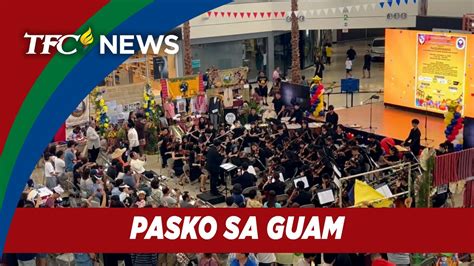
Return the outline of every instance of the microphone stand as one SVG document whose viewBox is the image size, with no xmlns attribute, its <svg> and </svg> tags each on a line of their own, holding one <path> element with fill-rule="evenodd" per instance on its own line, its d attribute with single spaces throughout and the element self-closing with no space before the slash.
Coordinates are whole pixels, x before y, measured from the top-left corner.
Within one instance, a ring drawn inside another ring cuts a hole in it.
<svg viewBox="0 0 474 266">
<path fill-rule="evenodd" d="M 378 128 L 372 126 L 373 112 L 373 99 L 379 99 L 380 97 L 378 95 L 374 94 L 368 99 L 363 102 L 364 103 L 368 103 L 366 102 L 370 101 L 370 110 L 369 123 L 369 127 L 363 129 L 369 129 L 369 132 L 372 133 L 376 131 L 374 130 Z"/>
<path fill-rule="evenodd" d="M 434 141 L 434 139 L 429 139 L 428 136 L 428 106 L 429 105 L 425 104 L 425 119 L 424 132 L 424 138 L 422 139 L 423 143 L 423 146 L 427 147 L 431 147 L 433 145 L 431 145 Z M 414 158 L 416 158 L 415 156 Z"/>
</svg>

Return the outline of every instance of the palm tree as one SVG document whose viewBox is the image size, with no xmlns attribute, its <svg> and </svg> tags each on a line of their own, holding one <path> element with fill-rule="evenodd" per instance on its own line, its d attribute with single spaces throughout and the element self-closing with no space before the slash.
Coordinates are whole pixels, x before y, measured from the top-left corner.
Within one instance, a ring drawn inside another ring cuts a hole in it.
<svg viewBox="0 0 474 266">
<path fill-rule="evenodd" d="M 188 21 L 184 23 L 182 28 L 183 36 L 184 57 L 184 75 L 191 75 L 193 74 L 192 63 L 191 49 L 190 34 L 190 25 L 189 21 Z"/>
<path fill-rule="evenodd" d="M 301 78 L 300 62 L 299 39 L 299 31 L 298 18 L 295 13 L 298 9 L 298 0 L 291 0 L 291 41 L 292 53 L 291 76 L 291 81 L 294 83 L 299 83 Z"/>
</svg>

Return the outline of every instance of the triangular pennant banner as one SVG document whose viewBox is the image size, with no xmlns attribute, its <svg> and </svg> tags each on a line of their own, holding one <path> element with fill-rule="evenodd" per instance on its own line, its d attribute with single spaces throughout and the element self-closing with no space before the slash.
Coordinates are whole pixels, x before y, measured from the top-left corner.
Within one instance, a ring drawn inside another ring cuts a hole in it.
<svg viewBox="0 0 474 266">
<path fill-rule="evenodd" d="M 404 0 L 405 4 L 408 4 L 408 0 Z"/>
<path fill-rule="evenodd" d="M 267 17 L 270 18 L 272 13 L 271 12 L 267 12 Z"/>
<path fill-rule="evenodd" d="M 236 18 L 238 14 L 238 12 L 233 12 L 234 19 L 235 18 Z"/>
<path fill-rule="evenodd" d="M 352 8 L 352 6 L 347 6 L 347 9 L 349 13 L 351 12 Z"/>
<path fill-rule="evenodd" d="M 211 17 L 212 16 L 212 12 L 208 11 L 210 12 L 207 12 L 208 17 Z"/>
<path fill-rule="evenodd" d="M 414 0 L 413 1 L 416 5 L 416 0 Z"/>
<path fill-rule="evenodd" d="M 240 12 L 241 19 L 242 18 L 243 18 L 245 14 L 244 12 Z"/>
<path fill-rule="evenodd" d="M 320 9 L 317 9 L 316 12 L 318 16 L 320 15 L 321 11 Z"/>
<path fill-rule="evenodd" d="M 218 17 L 219 12 L 215 11 L 214 14 L 215 17 Z"/>
<path fill-rule="evenodd" d="M 224 17 L 225 17 L 225 12 L 220 12 L 221 16 Z"/>
<path fill-rule="evenodd" d="M 248 12 L 246 13 L 248 18 L 250 18 L 251 14 L 251 12 Z"/>
<path fill-rule="evenodd" d="M 336 8 L 331 8 L 332 13 L 335 14 L 336 12 Z"/>
<path fill-rule="evenodd" d="M 371 6 L 372 9 L 374 10 L 376 7 L 376 3 L 372 3 Z"/>
<path fill-rule="evenodd" d="M 227 17 L 231 17 L 231 12 L 229 10 L 227 13 Z"/>
<path fill-rule="evenodd" d="M 288 17 L 289 15 L 291 18 L 292 15 L 292 11 L 287 11 L 286 15 L 287 14 Z"/>
<path fill-rule="evenodd" d="M 385 3 L 384 2 L 380 2 L 379 4 L 381 8 L 383 8 Z"/>
<path fill-rule="evenodd" d="M 323 10 L 326 16 L 327 15 L 328 15 L 329 10 L 327 8 Z"/>
<path fill-rule="evenodd" d="M 256 18 L 258 14 L 258 12 L 253 12 L 254 18 Z"/>
<path fill-rule="evenodd" d="M 285 17 L 286 13 L 285 11 L 281 11 L 281 13 L 280 11 L 281 17 Z"/>
<path fill-rule="evenodd" d="M 263 18 L 265 14 L 265 12 L 260 12 L 261 19 L 262 18 Z"/>
<path fill-rule="evenodd" d="M 391 7 L 392 7 L 393 1 L 394 0 L 387 0 L 387 4 Z"/>
<path fill-rule="evenodd" d="M 363 4 L 363 9 L 366 11 L 368 7 L 368 4 Z"/>
<path fill-rule="evenodd" d="M 360 5 L 356 5 L 355 8 L 358 13 L 360 9 Z"/>
<path fill-rule="evenodd" d="M 299 11 L 297 10 L 292 12 L 294 13 L 293 14 L 297 17 L 298 17 Z"/>
<path fill-rule="evenodd" d="M 341 13 L 345 12 L 344 11 L 344 7 L 339 7 L 340 14 Z"/>
<path fill-rule="evenodd" d="M 399 7 L 401 0 L 396 0 L 397 7 L 398 5 Z"/>
<path fill-rule="evenodd" d="M 273 12 L 275 18 L 277 18 L 279 13 L 280 12 Z"/>
<path fill-rule="evenodd" d="M 314 14 L 314 10 L 312 8 L 311 10 L 309 10 L 312 17 Z"/>
</svg>

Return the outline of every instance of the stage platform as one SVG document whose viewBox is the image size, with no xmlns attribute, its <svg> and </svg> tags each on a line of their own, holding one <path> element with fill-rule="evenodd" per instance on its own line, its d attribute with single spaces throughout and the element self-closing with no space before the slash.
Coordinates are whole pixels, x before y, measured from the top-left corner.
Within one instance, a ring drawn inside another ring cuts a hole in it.
<svg viewBox="0 0 474 266">
<path fill-rule="evenodd" d="M 425 115 L 417 112 L 412 112 L 389 106 L 384 106 L 383 102 L 373 103 L 372 110 L 373 114 L 372 119 L 372 126 L 376 128 L 371 132 L 396 139 L 403 140 L 408 136 L 411 128 L 411 120 L 415 118 L 421 121 L 419 127 L 422 134 L 422 145 L 426 146 L 437 147 L 441 143 L 445 141 L 445 137 L 444 133 L 445 129 L 443 118 L 430 115 L 428 115 L 428 139 L 435 140 L 426 144 L 423 140 L 425 136 Z M 346 126 L 356 124 L 360 125 L 362 128 L 358 130 L 369 132 L 370 109 L 370 105 L 367 104 L 350 108 L 336 110 L 339 116 L 339 123 Z"/>
</svg>

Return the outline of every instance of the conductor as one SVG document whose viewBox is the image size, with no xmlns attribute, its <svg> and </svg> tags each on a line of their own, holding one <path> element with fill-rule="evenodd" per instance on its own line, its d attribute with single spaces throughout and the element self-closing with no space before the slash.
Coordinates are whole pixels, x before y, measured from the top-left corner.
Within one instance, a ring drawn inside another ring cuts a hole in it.
<svg viewBox="0 0 474 266">
<path fill-rule="evenodd" d="M 224 158 L 223 157 L 218 151 L 217 148 L 220 144 L 219 140 L 214 140 L 214 142 L 209 146 L 208 151 L 206 156 L 207 162 L 207 169 L 209 173 L 210 177 L 210 190 L 211 194 L 215 195 L 219 195 L 219 193 L 218 188 L 217 190 L 219 180 L 220 172 L 220 166 Z"/>
</svg>

